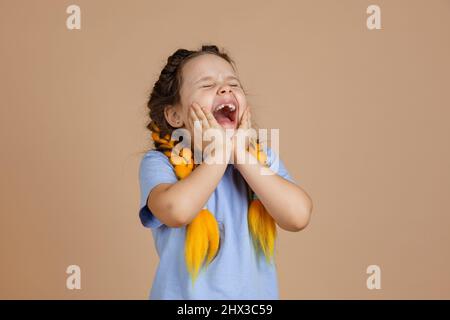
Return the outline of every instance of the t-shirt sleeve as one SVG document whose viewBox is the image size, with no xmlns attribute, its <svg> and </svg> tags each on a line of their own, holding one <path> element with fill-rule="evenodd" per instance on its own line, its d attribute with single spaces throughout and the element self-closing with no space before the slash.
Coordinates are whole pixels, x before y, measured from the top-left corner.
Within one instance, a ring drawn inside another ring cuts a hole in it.
<svg viewBox="0 0 450 320">
<path fill-rule="evenodd" d="M 175 174 L 173 167 L 168 158 L 161 151 L 151 150 L 145 154 L 141 161 L 139 170 L 140 192 L 140 206 L 139 215 L 142 225 L 149 228 L 156 228 L 164 224 L 159 219 L 155 217 L 147 205 L 148 196 L 153 188 L 162 183 L 176 183 L 178 180 Z"/>
<path fill-rule="evenodd" d="M 270 169 L 285 179 L 297 184 L 295 180 L 292 178 L 278 154 L 270 148 L 266 146 L 267 160 L 267 165 L 268 163 Z"/>
</svg>

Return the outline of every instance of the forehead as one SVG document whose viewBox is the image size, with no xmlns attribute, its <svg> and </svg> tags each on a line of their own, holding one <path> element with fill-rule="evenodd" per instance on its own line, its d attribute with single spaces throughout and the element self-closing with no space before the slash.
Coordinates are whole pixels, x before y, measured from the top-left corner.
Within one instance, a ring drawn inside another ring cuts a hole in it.
<svg viewBox="0 0 450 320">
<path fill-rule="evenodd" d="M 236 76 L 235 72 L 231 64 L 224 59 L 220 57 L 213 54 L 203 54 L 188 61 L 184 66 L 182 72 L 183 82 L 191 84 L 200 79 L 207 76 L 216 77 Z"/>
</svg>

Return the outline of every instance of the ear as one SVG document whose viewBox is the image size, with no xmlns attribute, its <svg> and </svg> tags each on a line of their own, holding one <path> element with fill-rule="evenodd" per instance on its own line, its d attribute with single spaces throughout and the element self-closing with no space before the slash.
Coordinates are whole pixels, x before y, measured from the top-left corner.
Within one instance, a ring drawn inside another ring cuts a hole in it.
<svg viewBox="0 0 450 320">
<path fill-rule="evenodd" d="M 183 126 L 183 120 L 181 114 L 181 106 L 180 106 L 169 105 L 165 107 L 164 112 L 165 118 L 166 120 L 172 127 L 179 128 Z"/>
</svg>

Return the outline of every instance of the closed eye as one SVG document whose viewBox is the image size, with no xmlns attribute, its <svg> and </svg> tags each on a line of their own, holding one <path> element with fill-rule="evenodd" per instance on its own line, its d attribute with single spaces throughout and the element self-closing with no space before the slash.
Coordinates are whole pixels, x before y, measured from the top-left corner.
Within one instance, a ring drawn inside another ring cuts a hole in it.
<svg viewBox="0 0 450 320">
<path fill-rule="evenodd" d="M 213 83 L 209 83 L 211 84 L 205 84 L 200 87 L 204 88 L 211 88 L 215 86 L 215 84 Z M 236 83 L 231 83 L 233 84 L 229 84 L 229 86 L 234 87 L 240 87 L 240 84 Z"/>
</svg>

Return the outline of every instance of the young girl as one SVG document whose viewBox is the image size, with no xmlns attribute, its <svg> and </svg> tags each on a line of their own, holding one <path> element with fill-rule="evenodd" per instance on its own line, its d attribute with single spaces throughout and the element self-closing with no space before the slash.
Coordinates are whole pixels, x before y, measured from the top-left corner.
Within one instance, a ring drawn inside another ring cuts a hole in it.
<svg viewBox="0 0 450 320">
<path fill-rule="evenodd" d="M 251 115 L 243 88 L 238 78 L 233 61 L 215 46 L 203 46 L 199 51 L 180 49 L 170 56 L 153 89 L 148 103 L 150 120 L 149 126 L 156 149 L 148 151 L 142 159 L 139 173 L 141 190 L 140 217 L 142 224 L 151 229 L 160 260 L 150 294 L 150 299 L 279 299 L 274 253 L 276 225 L 287 231 L 299 231 L 308 224 L 312 209 L 312 201 L 290 176 L 283 163 L 271 149 L 262 147 L 258 140 L 241 145 L 235 141 L 238 135 L 227 136 L 223 133 L 223 143 L 215 141 L 215 153 L 207 153 L 205 142 L 183 149 L 177 154 L 171 150 L 183 139 L 173 139 L 172 132 L 182 128 L 188 131 L 195 142 L 195 122 L 200 121 L 203 130 L 215 129 L 221 132 L 230 129 L 236 132 L 251 128 Z M 193 152 L 205 151 L 205 158 L 212 157 L 218 150 L 223 152 L 224 161 L 196 163 Z M 254 157 L 255 161 L 237 162 L 236 158 L 239 153 Z M 273 175 L 262 175 L 259 170 L 263 167 L 273 169 Z"/>
</svg>

